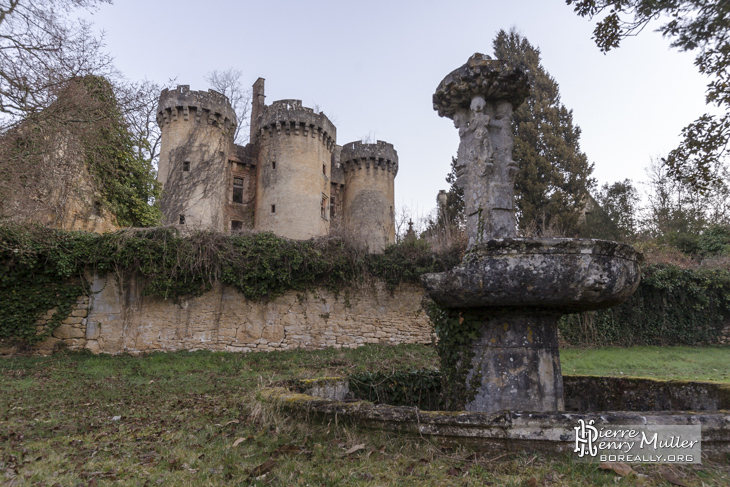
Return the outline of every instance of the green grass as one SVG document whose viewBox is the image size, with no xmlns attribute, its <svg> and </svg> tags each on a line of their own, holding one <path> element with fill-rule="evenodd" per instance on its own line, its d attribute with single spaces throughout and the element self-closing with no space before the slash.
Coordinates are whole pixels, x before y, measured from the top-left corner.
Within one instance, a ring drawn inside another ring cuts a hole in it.
<svg viewBox="0 0 730 487">
<path fill-rule="evenodd" d="M 730 382 L 730 348 L 726 347 L 648 347 L 587 349 L 571 348 L 561 350 L 561 362 L 563 375 L 589 375 L 647 377 L 668 380 L 694 380 L 720 382 Z"/>
<path fill-rule="evenodd" d="M 390 433 L 359 429 L 340 423 L 320 424 L 295 420 L 256 400 L 257 389 L 293 377 L 317 377 L 437 366 L 437 358 L 432 347 L 411 345 L 394 347 L 370 346 L 359 349 L 238 354 L 205 352 L 183 352 L 132 357 L 64 353 L 44 358 L 0 359 L 0 485 L 235 486 L 239 485 L 308 486 L 519 486 L 670 485 L 661 479 L 659 467 L 639 466 L 635 469 L 646 477 L 618 479 L 614 473 L 597 469 L 595 465 L 573 463 L 570 457 L 549 457 L 534 454 L 476 455 L 466 450 L 444 448 L 430 439 L 401 437 Z M 694 379 L 695 371 L 712 365 L 718 372 L 700 376 L 727 381 L 730 349 L 643 348 L 639 349 L 563 350 L 563 370 L 567 373 L 601 373 Z M 730 485 L 728 467 L 704 465 L 700 468 L 678 467 L 675 472 L 689 485 Z M 347 456 L 346 451 L 357 445 L 365 445 Z"/>
</svg>

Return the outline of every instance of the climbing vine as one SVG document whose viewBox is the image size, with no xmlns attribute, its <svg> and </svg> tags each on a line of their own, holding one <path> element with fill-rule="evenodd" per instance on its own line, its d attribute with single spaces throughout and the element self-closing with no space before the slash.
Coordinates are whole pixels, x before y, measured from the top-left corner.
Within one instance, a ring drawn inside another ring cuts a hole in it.
<svg viewBox="0 0 730 487">
<path fill-rule="evenodd" d="M 5 227 L 0 230 L 0 258 L 3 264 L 0 268 L 0 338 L 10 338 L 31 344 L 48 336 L 70 313 L 77 298 L 86 292 L 86 282 L 83 276 L 85 249 L 93 239 L 91 235 L 80 232 L 62 232 L 40 227 Z M 49 321 L 41 327 L 39 320 L 42 315 L 55 309 Z"/>
<path fill-rule="evenodd" d="M 564 316 L 559 325 L 562 337 L 570 343 L 578 345 L 598 346 L 617 345 L 625 346 L 640 345 L 697 345 L 717 342 L 725 322 L 730 316 L 730 272 L 726 269 L 685 269 L 672 265 L 650 265 L 643 268 L 641 284 L 632 297 L 621 305 L 605 310 Z"/>
<path fill-rule="evenodd" d="M 365 372 L 350 375 L 348 379 L 349 390 L 358 398 L 367 400 L 372 402 L 400 406 L 415 406 L 422 410 L 441 410 L 443 397 L 441 392 L 442 382 L 441 372 L 433 370 L 414 370 L 410 371 L 395 371 L 390 373 L 380 372 Z"/>
<path fill-rule="evenodd" d="M 102 77 L 88 75 L 76 81 L 86 89 L 86 103 L 80 108 L 84 110 L 82 120 L 96 120 L 87 124 L 91 127 L 83 132 L 81 136 L 87 166 L 100 192 L 103 206 L 106 206 L 115 217 L 119 226 L 152 226 L 160 221 L 160 210 L 150 202 L 159 197 L 159 187 L 150 161 L 143 158 L 135 144 L 135 140 L 128 128 L 114 93 L 111 83 Z"/>
<path fill-rule="evenodd" d="M 426 308 L 438 338 L 436 346 L 441 366 L 443 398 L 443 407 L 448 410 L 463 410 L 466 404 L 474 398 L 479 381 L 471 381 L 475 384 L 472 388 L 467 382 L 467 377 L 474 354 L 471 344 L 478 338 L 482 326 L 485 320 L 485 310 L 465 310 L 459 311 L 441 308 L 431 301 Z"/>
<path fill-rule="evenodd" d="M 442 271 L 458 259 L 458 253 L 436 256 L 424 245 L 402 244 L 389 247 L 382 255 L 368 255 L 336 238 L 294 241 L 266 233 L 230 235 L 202 231 L 185 237 L 172 227 L 128 230 L 100 235 L 81 232 L 70 232 L 36 226 L 7 226 L 0 229 L 0 338 L 34 342 L 46 336 L 67 317 L 76 300 L 89 287 L 84 276 L 94 274 L 110 274 L 121 279 L 135 279 L 142 295 L 175 300 L 204 293 L 216 283 L 232 286 L 250 300 L 270 300 L 290 290 L 301 291 L 322 287 L 337 292 L 370 276 L 383 280 L 391 291 L 401 282 L 419 282 L 421 273 Z M 49 324 L 40 333 L 36 325 L 46 311 L 57 310 Z"/>
</svg>

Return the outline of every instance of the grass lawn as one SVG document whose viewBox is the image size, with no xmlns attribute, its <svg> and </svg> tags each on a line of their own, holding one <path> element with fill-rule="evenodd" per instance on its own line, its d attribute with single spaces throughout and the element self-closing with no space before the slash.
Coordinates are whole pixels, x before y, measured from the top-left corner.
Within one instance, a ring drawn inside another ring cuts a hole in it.
<svg viewBox="0 0 730 487">
<path fill-rule="evenodd" d="M 665 480 L 672 473 L 689 486 L 730 486 L 730 469 L 723 465 L 705 465 L 698 467 L 635 466 L 640 476 L 621 478 L 594 465 L 574 463 L 571 457 L 547 457 L 531 454 L 476 456 L 470 451 L 443 449 L 429 439 L 404 437 L 337 424 L 314 424 L 295 420 L 255 400 L 257 388 L 293 377 L 322 377 L 366 371 L 435 367 L 438 361 L 432 347 L 414 346 L 369 346 L 358 349 L 239 354 L 203 352 L 183 352 L 135 357 L 60 353 L 50 357 L 0 359 L 0 486 L 22 485 L 71 486 L 81 485 L 172 486 L 266 485 L 279 486 L 515 486 L 674 485 Z M 730 348 L 641 348 L 630 349 L 564 350 L 561 355 L 565 374 L 611 374 L 676 379 L 698 379 L 730 382 Z"/>
</svg>

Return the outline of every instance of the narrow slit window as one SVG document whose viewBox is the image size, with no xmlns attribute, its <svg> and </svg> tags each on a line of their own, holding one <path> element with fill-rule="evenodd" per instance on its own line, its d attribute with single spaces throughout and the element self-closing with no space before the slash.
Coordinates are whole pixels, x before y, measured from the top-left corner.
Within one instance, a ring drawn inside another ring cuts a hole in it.
<svg viewBox="0 0 730 487">
<path fill-rule="evenodd" d="M 190 170 L 190 161 L 184 161 L 183 164 L 183 171 L 185 172 L 189 172 Z"/>
<path fill-rule="evenodd" d="M 272 169 L 276 169 L 276 161 L 272 161 Z"/>
<path fill-rule="evenodd" d="M 232 199 L 233 203 L 237 203 L 242 204 L 243 202 L 244 182 L 244 178 L 233 177 L 233 186 Z"/>
<path fill-rule="evenodd" d="M 332 196 L 330 199 L 330 218 L 334 217 L 335 211 L 335 206 L 336 202 L 335 200 L 335 196 Z"/>
<path fill-rule="evenodd" d="M 276 206 L 277 205 L 273 204 L 271 206 L 271 213 L 275 213 L 276 211 Z"/>
<path fill-rule="evenodd" d="M 183 225 L 184 224 L 186 223 L 185 215 L 184 214 L 180 214 L 182 215 L 179 215 L 179 224 Z"/>
<path fill-rule="evenodd" d="M 325 177 L 327 173 L 326 172 L 326 165 L 323 164 L 322 167 L 322 172 L 324 176 L 325 174 Z"/>
<path fill-rule="evenodd" d="M 234 232 L 238 232 L 242 230 L 243 228 L 243 222 L 241 221 L 232 220 L 231 223 L 231 231 Z"/>
</svg>

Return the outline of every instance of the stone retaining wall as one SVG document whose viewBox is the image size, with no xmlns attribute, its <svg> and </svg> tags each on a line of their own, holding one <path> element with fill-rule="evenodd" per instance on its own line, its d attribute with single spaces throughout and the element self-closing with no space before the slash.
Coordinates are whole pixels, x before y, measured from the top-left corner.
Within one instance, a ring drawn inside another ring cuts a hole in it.
<svg viewBox="0 0 730 487">
<path fill-rule="evenodd" d="M 267 303 L 249 301 L 233 288 L 218 285 L 203 295 L 176 303 L 171 300 L 140 296 L 135 280 L 118 285 L 117 280 L 95 277 L 92 284 L 90 297 L 80 298 L 71 316 L 55 330 L 53 336 L 36 346 L 37 353 L 48 353 L 63 347 L 74 350 L 87 349 L 95 353 L 134 353 L 181 350 L 264 351 L 302 348 L 309 349 L 350 347 L 354 348 L 369 343 L 432 343 L 433 328 L 421 307 L 422 287 L 414 285 L 403 285 L 390 294 L 381 282 L 376 282 L 345 290 L 336 295 L 330 291 L 318 289 L 307 293 L 289 292 Z"/>
</svg>

